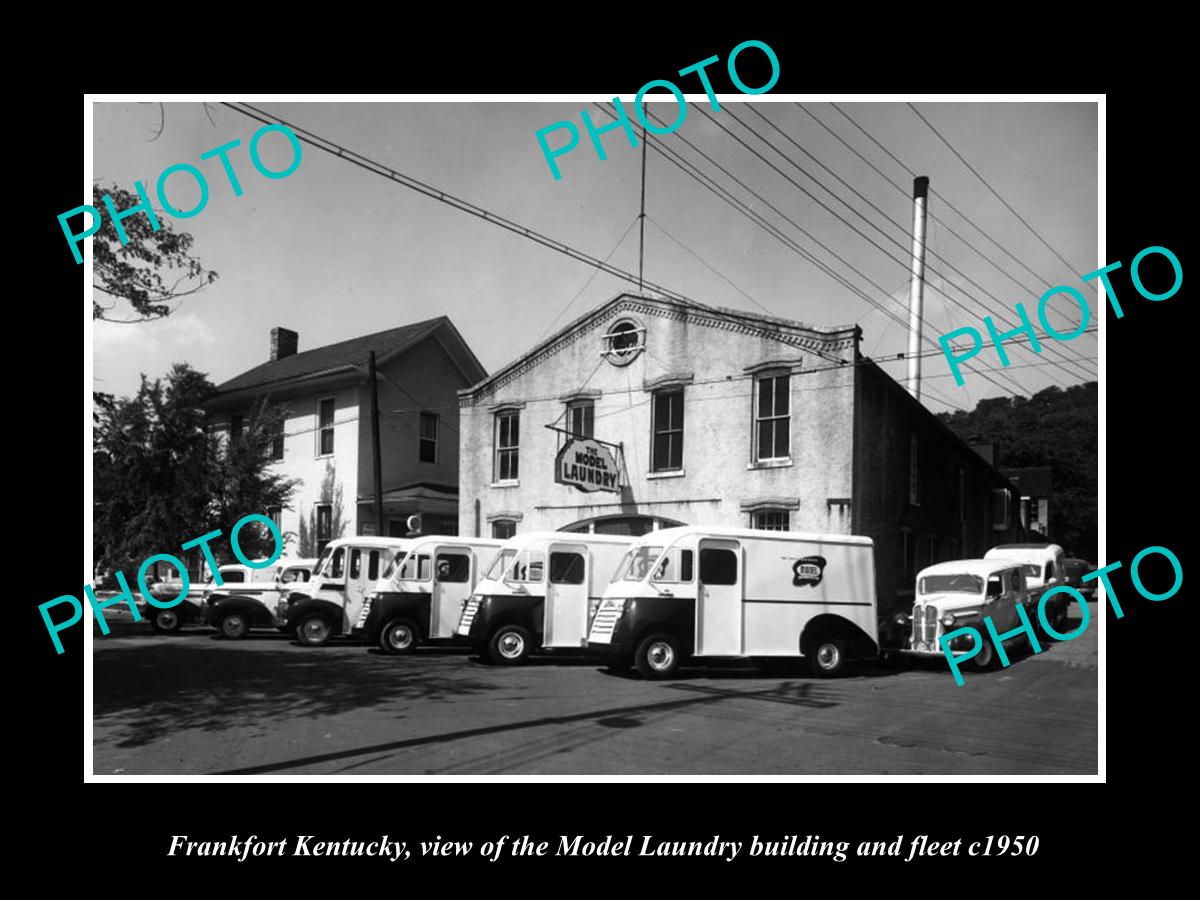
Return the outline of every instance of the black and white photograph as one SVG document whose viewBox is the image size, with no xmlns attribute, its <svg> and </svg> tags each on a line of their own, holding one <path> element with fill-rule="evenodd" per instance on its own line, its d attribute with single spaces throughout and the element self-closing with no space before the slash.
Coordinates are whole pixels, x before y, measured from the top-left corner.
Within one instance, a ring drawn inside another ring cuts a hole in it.
<svg viewBox="0 0 1200 900">
<path fill-rule="evenodd" d="M 90 590 L 42 607 L 48 646 L 84 630 L 88 780 L 568 777 L 985 778 L 1044 776 L 1102 781 L 1101 620 L 1107 607 L 1101 499 L 1102 319 L 1116 333 L 1103 233 L 1103 96 L 800 96 L 767 89 L 767 51 L 748 46 L 743 70 L 714 63 L 711 91 L 692 73 L 633 97 L 263 95 L 265 99 L 97 95 L 90 104 L 92 198 L 61 219 L 63 248 L 91 278 Z M 1112 277 L 1127 308 L 1170 295 L 1176 256 L 1152 246 Z M 1167 594 L 1174 555 L 1139 559 L 1147 591 Z"/>
</svg>

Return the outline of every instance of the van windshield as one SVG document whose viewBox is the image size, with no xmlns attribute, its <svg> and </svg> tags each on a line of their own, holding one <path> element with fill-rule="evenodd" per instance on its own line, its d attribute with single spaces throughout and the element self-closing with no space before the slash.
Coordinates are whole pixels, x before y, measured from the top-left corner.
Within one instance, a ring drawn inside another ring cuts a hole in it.
<svg viewBox="0 0 1200 900">
<path fill-rule="evenodd" d="M 983 591 L 983 579 L 977 575 L 961 574 L 927 576 L 920 579 L 919 592 L 923 595 L 939 593 L 956 593 L 979 594 Z"/>
<path fill-rule="evenodd" d="M 332 553 L 332 547 L 328 544 L 321 552 L 317 562 L 314 567 L 314 574 L 326 576 L 325 568 Z"/>
<path fill-rule="evenodd" d="M 483 578 L 494 580 L 500 580 L 504 572 L 515 557 L 517 552 L 515 549 L 505 549 L 495 557 Z"/>
<path fill-rule="evenodd" d="M 640 581 L 650 573 L 652 566 L 663 553 L 663 547 L 646 545 L 631 548 L 615 571 L 611 582 L 622 580 Z"/>
<path fill-rule="evenodd" d="M 397 577 L 401 580 L 426 581 L 430 580 L 431 574 L 430 555 L 426 553 L 408 553 L 398 567 L 398 573 Z"/>
<path fill-rule="evenodd" d="M 1039 578 L 1041 577 L 1041 570 L 1039 566 L 1035 564 L 1025 564 L 1020 567 L 1022 572 L 1028 577 Z"/>
</svg>

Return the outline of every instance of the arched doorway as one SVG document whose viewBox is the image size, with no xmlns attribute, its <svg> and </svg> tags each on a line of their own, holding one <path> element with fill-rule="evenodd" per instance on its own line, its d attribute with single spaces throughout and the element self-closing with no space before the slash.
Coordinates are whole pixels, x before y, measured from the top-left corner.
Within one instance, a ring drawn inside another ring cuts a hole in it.
<svg viewBox="0 0 1200 900">
<path fill-rule="evenodd" d="M 619 535 L 638 537 L 658 529 L 683 525 L 686 523 L 661 517 L 641 515 L 613 515 L 597 517 L 576 522 L 558 529 L 565 532 Z"/>
</svg>

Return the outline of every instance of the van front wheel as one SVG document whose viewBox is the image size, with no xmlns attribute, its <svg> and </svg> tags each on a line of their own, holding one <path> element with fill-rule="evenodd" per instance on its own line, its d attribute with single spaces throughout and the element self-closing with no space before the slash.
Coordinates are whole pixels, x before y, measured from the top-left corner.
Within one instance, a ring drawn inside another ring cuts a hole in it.
<svg viewBox="0 0 1200 900">
<path fill-rule="evenodd" d="M 306 646 L 321 646 L 327 643 L 332 633 L 332 627 L 328 619 L 323 614 L 317 613 L 306 616 L 298 624 L 295 631 L 298 642 Z"/>
<path fill-rule="evenodd" d="M 380 647 L 383 652 L 389 654 L 408 654 L 413 652 L 417 642 L 417 630 L 412 623 L 404 619 L 397 619 L 386 624 L 380 634 Z"/>
<path fill-rule="evenodd" d="M 813 675 L 817 677 L 837 677 L 844 673 L 847 662 L 848 651 L 847 643 L 843 638 L 831 636 L 819 639 L 810 649 L 809 658 Z"/>
<path fill-rule="evenodd" d="M 526 660 L 532 648 L 532 639 L 530 634 L 525 628 L 515 625 L 507 625 L 499 627 L 493 634 L 488 645 L 488 654 L 492 661 L 501 665 L 518 665 Z"/>
<path fill-rule="evenodd" d="M 673 677 L 678 670 L 683 655 L 678 639 L 669 634 L 656 634 L 648 637 L 640 643 L 635 654 L 635 666 L 642 676 L 649 679 L 663 679 Z"/>
</svg>

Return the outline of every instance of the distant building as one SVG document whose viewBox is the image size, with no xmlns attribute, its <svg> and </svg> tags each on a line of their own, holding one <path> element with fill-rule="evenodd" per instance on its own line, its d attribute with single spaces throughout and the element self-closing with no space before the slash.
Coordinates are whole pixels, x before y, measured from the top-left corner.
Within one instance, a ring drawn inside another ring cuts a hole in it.
<svg viewBox="0 0 1200 900">
<path fill-rule="evenodd" d="M 871 536 L 876 544 L 877 590 L 883 612 L 909 605 L 917 570 L 933 562 L 975 555 L 1019 536 L 1012 486 L 879 367 L 859 356 L 860 330 L 854 326 L 822 329 L 789 320 L 623 293 L 562 329 L 487 378 L 460 393 L 460 533 L 501 537 L 538 528 L 636 535 L 674 524 L 706 524 Z"/>
<path fill-rule="evenodd" d="M 271 329 L 270 360 L 223 383 L 207 405 L 211 430 L 236 440 L 261 398 L 287 407 L 286 424 L 273 449 L 278 471 L 302 480 L 289 508 L 269 511 L 289 539 L 289 550 L 301 555 L 316 555 L 332 538 L 354 534 L 406 535 L 408 517 L 419 515 L 423 533 L 455 533 L 458 520 L 457 390 L 479 381 L 487 374 L 450 320 L 443 316 L 298 353 L 298 333 L 284 328 Z M 384 523 L 375 522 L 368 355 L 373 350 L 377 360 Z"/>
<path fill-rule="evenodd" d="M 1050 499 L 1052 488 L 1051 468 L 1047 466 L 1040 467 L 1004 468 L 1000 469 L 1017 489 L 1020 501 L 1020 519 L 1022 527 L 1029 533 L 1035 533 L 1049 537 L 1050 509 Z"/>
</svg>

